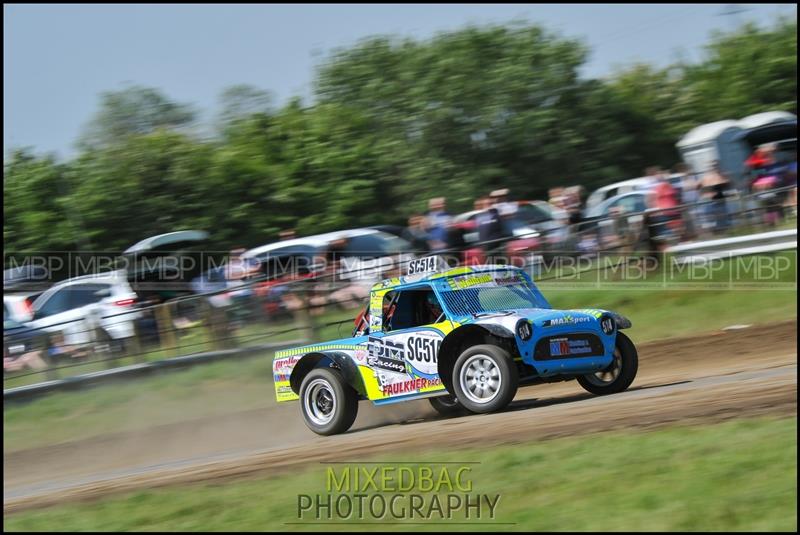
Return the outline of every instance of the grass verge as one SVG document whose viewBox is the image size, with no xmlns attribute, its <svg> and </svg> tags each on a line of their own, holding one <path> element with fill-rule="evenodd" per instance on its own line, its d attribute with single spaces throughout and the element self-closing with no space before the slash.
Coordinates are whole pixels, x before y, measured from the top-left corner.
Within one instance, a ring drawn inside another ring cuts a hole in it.
<svg viewBox="0 0 800 535">
<path fill-rule="evenodd" d="M 482 520 L 466 520 L 463 509 L 454 511 L 449 521 L 436 513 L 422 529 L 451 530 L 528 530 L 669 531 L 722 530 L 796 531 L 797 465 L 796 419 L 741 419 L 705 426 L 663 428 L 644 432 L 613 432 L 482 450 L 445 451 L 432 449 L 411 459 L 396 459 L 424 464 L 444 461 L 479 464 L 449 465 L 451 475 L 462 466 L 471 467 L 461 481 L 471 483 L 470 495 L 501 495 L 492 520 L 484 507 Z M 4 518 L 5 530 L 17 531 L 226 530 L 375 530 L 375 524 L 327 523 L 322 525 L 286 523 L 317 521 L 310 512 L 298 518 L 298 494 L 326 496 L 326 466 L 311 461 L 304 472 L 276 477 L 142 491 L 90 503 L 72 504 L 14 514 Z M 348 520 L 378 522 L 381 530 L 421 529 L 392 516 L 351 516 Z M 361 458 L 349 467 L 399 466 L 386 455 L 371 459 L 386 464 L 366 466 Z M 411 492 L 383 492 L 387 500 L 392 495 L 422 494 L 429 505 L 433 493 L 421 492 L 417 484 Z M 437 495 L 445 501 L 446 485 Z M 437 474 L 442 465 L 430 465 Z"/>
</svg>

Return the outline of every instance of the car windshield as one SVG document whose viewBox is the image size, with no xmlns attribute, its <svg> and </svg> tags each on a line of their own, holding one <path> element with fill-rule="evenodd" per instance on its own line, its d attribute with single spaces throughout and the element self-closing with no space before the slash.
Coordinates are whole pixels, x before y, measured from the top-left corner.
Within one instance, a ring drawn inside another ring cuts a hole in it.
<svg viewBox="0 0 800 535">
<path fill-rule="evenodd" d="M 548 308 L 547 304 L 540 301 L 520 274 L 512 271 L 503 271 L 472 274 L 448 279 L 450 290 L 441 292 L 442 297 L 448 309 L 456 316 L 466 316 L 484 313 L 526 308 Z"/>
</svg>

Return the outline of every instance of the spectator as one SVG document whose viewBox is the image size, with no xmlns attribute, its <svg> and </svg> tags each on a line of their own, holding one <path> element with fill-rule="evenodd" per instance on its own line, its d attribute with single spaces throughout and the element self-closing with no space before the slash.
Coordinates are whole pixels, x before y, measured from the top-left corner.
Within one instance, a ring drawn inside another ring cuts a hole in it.
<svg viewBox="0 0 800 535">
<path fill-rule="evenodd" d="M 450 224 L 451 220 L 451 216 L 446 212 L 446 199 L 443 197 L 429 199 L 429 210 L 427 214 L 427 222 L 426 227 L 431 250 L 435 252 L 442 251 L 447 248 L 447 228 Z"/>
<path fill-rule="evenodd" d="M 515 214 L 517 210 L 517 204 L 508 201 L 509 189 L 503 188 L 491 192 L 490 197 L 492 205 L 497 211 L 502 218 L 506 218 Z"/>
<path fill-rule="evenodd" d="M 404 237 L 411 243 L 415 253 L 420 254 L 424 254 L 429 252 L 428 238 L 428 234 L 425 229 L 425 217 L 420 215 L 413 215 L 409 217 L 407 230 L 404 234 Z"/>
<path fill-rule="evenodd" d="M 651 187 L 655 186 L 658 180 L 658 177 L 662 172 L 660 168 L 656 166 L 651 166 L 646 169 L 644 178 L 645 178 L 647 182 L 646 187 Z"/>
<path fill-rule="evenodd" d="M 555 206 L 559 206 L 560 199 L 564 192 L 564 187 L 556 187 L 548 189 L 548 202 Z M 559 201 L 556 200 L 559 199 Z"/>
<path fill-rule="evenodd" d="M 279 240 L 281 241 L 285 241 L 293 239 L 297 238 L 296 237 L 296 233 L 294 229 L 286 229 L 288 230 L 284 230 L 279 233 Z"/>
<path fill-rule="evenodd" d="M 582 186 L 572 186 L 563 190 L 563 206 L 567 214 L 569 225 L 580 223 L 582 216 L 582 209 L 581 192 Z"/>
<path fill-rule="evenodd" d="M 33 370 L 35 371 L 45 369 L 47 365 L 42 357 L 42 353 L 41 350 L 32 350 L 18 356 L 4 355 L 4 372 L 12 372 L 23 371 L 27 369 Z"/>
<path fill-rule="evenodd" d="M 54 362 L 63 357 L 76 358 L 83 358 L 89 356 L 86 348 L 67 344 L 63 332 L 57 332 L 52 335 L 50 345 L 47 349 L 47 354 L 49 358 L 50 362 Z"/>
<path fill-rule="evenodd" d="M 724 230 L 728 227 L 728 222 L 726 200 L 726 192 L 730 186 L 730 182 L 725 174 L 721 169 L 718 161 L 714 160 L 712 167 L 702 178 L 702 195 L 704 199 L 710 201 L 708 210 L 708 214 L 712 220 L 714 232 L 718 232 Z"/>
<path fill-rule="evenodd" d="M 693 239 L 696 235 L 696 227 L 699 216 L 698 208 L 696 205 L 700 199 L 699 182 L 696 176 L 685 163 L 678 163 L 674 169 L 675 173 L 681 175 L 680 180 L 680 205 L 690 205 L 683 208 L 684 230 L 685 228 L 684 238 L 689 239 Z"/>
<path fill-rule="evenodd" d="M 498 206 L 500 202 L 501 196 L 490 196 L 489 206 L 476 219 L 479 241 L 481 243 L 489 262 L 492 262 L 491 257 L 503 251 L 503 243 L 501 240 L 507 236 L 506 229 L 503 221 L 503 217 Z"/>
<path fill-rule="evenodd" d="M 500 239 L 504 237 L 504 229 L 502 224 L 501 215 L 496 205 L 489 204 L 476 218 L 477 229 L 480 243 Z"/>
<path fill-rule="evenodd" d="M 651 222 L 650 231 L 653 237 L 663 239 L 673 236 L 675 231 L 680 227 L 680 214 L 675 208 L 679 205 L 678 192 L 672 185 L 665 172 L 659 172 L 656 177 L 656 181 L 650 196 L 651 206 L 656 210 L 651 217 Z"/>
</svg>

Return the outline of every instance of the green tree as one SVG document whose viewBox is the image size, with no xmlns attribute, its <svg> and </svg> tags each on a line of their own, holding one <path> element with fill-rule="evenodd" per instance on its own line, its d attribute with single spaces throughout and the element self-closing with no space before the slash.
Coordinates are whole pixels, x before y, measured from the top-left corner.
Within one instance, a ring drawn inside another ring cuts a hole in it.
<svg viewBox="0 0 800 535">
<path fill-rule="evenodd" d="M 4 251 L 11 253 L 30 252 L 62 251 L 79 248 L 85 242 L 82 235 L 83 230 L 73 206 L 68 201 L 67 196 L 70 186 L 65 175 L 65 167 L 56 163 L 52 157 L 38 157 L 29 150 L 15 150 L 4 163 L 3 214 L 4 226 Z"/>
<path fill-rule="evenodd" d="M 219 95 L 219 109 L 217 120 L 218 127 L 222 132 L 234 122 L 245 119 L 256 114 L 270 114 L 274 112 L 273 98 L 270 92 L 262 90 L 247 84 L 239 84 L 224 89 Z"/>
<path fill-rule="evenodd" d="M 698 65 L 687 65 L 684 69 L 685 82 L 693 96 L 699 123 L 729 118 L 739 118 L 755 113 L 774 110 L 788 111 L 797 114 L 797 19 L 780 19 L 771 27 L 762 28 L 753 23 L 746 24 L 735 32 L 714 34 L 710 44 L 706 48 L 706 57 Z"/>
<path fill-rule="evenodd" d="M 168 98 L 158 89 L 132 85 L 121 90 L 105 92 L 101 96 L 100 107 L 85 129 L 79 141 L 79 147 L 86 150 L 104 147 L 125 141 L 129 136 L 148 134 L 160 129 L 176 129 L 189 126 L 197 116 L 190 106 L 174 102 Z"/>
</svg>

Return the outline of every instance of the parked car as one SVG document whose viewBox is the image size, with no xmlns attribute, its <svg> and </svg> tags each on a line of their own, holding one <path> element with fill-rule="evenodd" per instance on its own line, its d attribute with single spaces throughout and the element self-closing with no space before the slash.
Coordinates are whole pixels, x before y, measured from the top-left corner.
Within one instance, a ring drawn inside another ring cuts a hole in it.
<svg viewBox="0 0 800 535">
<path fill-rule="evenodd" d="M 646 231 L 649 190 L 641 190 L 622 194 L 608 199 L 586 211 L 583 220 L 578 226 L 578 250 L 587 251 L 600 246 L 616 246 L 625 243 L 641 244 L 646 240 Z"/>
<path fill-rule="evenodd" d="M 3 294 L 4 316 L 17 322 L 22 323 L 30 320 L 32 316 L 32 305 L 35 300 L 42 292 L 36 292 L 32 293 L 12 294 Z"/>
<path fill-rule="evenodd" d="M 127 274 L 123 269 L 108 273 L 76 277 L 56 284 L 42 294 L 34 301 L 32 319 L 24 325 L 30 328 L 37 329 L 49 333 L 61 333 L 64 337 L 64 343 L 70 346 L 77 346 L 96 341 L 121 341 L 134 335 L 134 323 L 142 314 L 135 309 L 139 298 L 128 281 Z M 103 340 L 96 340 L 97 328 Z"/>
<path fill-rule="evenodd" d="M 48 271 L 42 266 L 28 264 L 4 270 L 3 275 L 3 290 L 4 316 L 19 323 L 23 323 L 31 319 L 33 302 L 50 284 Z"/>
<path fill-rule="evenodd" d="M 586 201 L 584 212 L 588 214 L 597 210 L 599 206 L 614 198 L 624 194 L 649 189 L 653 184 L 653 180 L 649 177 L 640 177 L 610 184 L 599 188 L 590 194 Z"/>
<path fill-rule="evenodd" d="M 329 267 L 328 263 L 331 252 L 339 262 L 336 275 L 337 279 L 355 281 L 372 281 L 377 280 L 387 273 L 398 270 L 407 261 L 414 257 L 411 244 L 407 240 L 391 234 L 373 229 L 361 228 L 334 232 L 277 242 L 251 249 L 244 253 L 243 258 L 258 260 L 262 267 L 262 273 L 268 279 L 280 278 L 285 281 L 303 278 L 320 273 Z M 330 250 L 333 244 L 342 244 L 334 251 Z"/>
<path fill-rule="evenodd" d="M 409 228 L 398 225 L 378 225 L 369 228 L 381 231 L 401 238 L 409 242 L 413 247 L 414 251 L 421 254 L 430 252 L 430 247 L 427 241 L 418 237 L 413 235 Z"/>
<path fill-rule="evenodd" d="M 540 232 L 544 241 L 550 245 L 555 247 L 563 243 L 568 237 L 569 232 L 568 223 L 568 215 L 565 211 L 554 206 L 546 201 L 521 201 L 516 204 L 518 205 L 517 212 L 519 217 L 534 229 Z"/>
<path fill-rule="evenodd" d="M 202 274 L 210 264 L 214 266 L 220 265 L 225 253 L 208 253 L 209 235 L 206 231 L 189 230 L 168 233 L 149 237 L 136 243 L 123 252 L 118 264 L 124 271 L 131 287 L 144 300 L 155 299 L 160 302 L 194 293 L 192 281 Z"/>
</svg>

